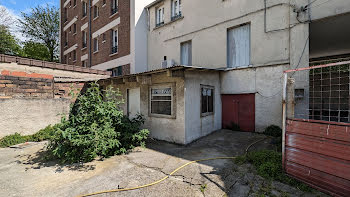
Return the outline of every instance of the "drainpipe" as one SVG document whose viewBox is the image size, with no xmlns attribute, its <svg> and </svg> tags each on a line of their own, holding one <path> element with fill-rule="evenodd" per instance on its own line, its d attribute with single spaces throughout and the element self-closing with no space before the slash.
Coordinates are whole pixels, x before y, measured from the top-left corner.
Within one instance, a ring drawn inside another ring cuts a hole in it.
<svg viewBox="0 0 350 197">
<path fill-rule="evenodd" d="M 91 69 L 92 65 L 92 54 L 91 45 L 92 47 L 91 43 L 92 45 L 91 39 L 92 35 L 91 33 L 92 29 L 91 24 L 92 22 L 91 17 L 92 1 L 93 0 L 89 0 L 89 20 L 88 24 L 89 30 L 89 47 L 88 51 L 89 55 L 88 57 L 89 61 L 89 66 Z"/>
<path fill-rule="evenodd" d="M 287 102 L 286 103 L 287 97 L 287 83 L 288 77 L 287 73 L 284 73 L 283 90 L 282 107 L 282 119 L 283 117 L 282 124 L 282 167 L 284 171 L 285 169 L 285 147 L 286 129 L 286 114 L 287 106 L 286 108 Z"/>
</svg>

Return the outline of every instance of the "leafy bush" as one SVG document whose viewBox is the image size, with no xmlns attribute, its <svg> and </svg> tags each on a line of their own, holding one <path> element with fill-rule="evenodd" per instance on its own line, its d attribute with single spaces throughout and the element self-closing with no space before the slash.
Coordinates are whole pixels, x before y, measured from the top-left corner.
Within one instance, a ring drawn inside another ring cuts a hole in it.
<svg viewBox="0 0 350 197">
<path fill-rule="evenodd" d="M 283 172 L 282 165 L 282 154 L 278 152 L 269 150 L 263 150 L 261 151 L 251 152 L 247 154 L 244 156 L 237 157 L 235 161 L 238 164 L 240 164 L 248 162 L 254 165 L 257 170 L 257 173 L 261 176 L 267 179 L 282 182 L 298 188 L 303 191 L 311 191 L 311 188 L 299 181 L 288 176 Z"/>
<path fill-rule="evenodd" d="M 52 126 L 50 125 L 45 128 L 40 130 L 36 133 L 32 135 L 22 136 L 21 134 L 17 133 L 10 135 L 3 137 L 5 138 L 0 139 L 0 147 L 7 147 L 19 144 L 26 142 L 38 142 L 50 139 L 51 136 L 53 136 L 55 129 L 56 126 Z"/>
<path fill-rule="evenodd" d="M 65 163 L 82 162 L 87 162 L 91 161 L 98 156 L 103 158 L 118 154 L 122 154 L 139 145 L 144 146 L 147 138 L 149 134 L 149 130 L 139 130 L 140 126 L 143 124 L 144 120 L 140 115 L 133 119 L 126 118 L 118 106 L 123 102 L 119 99 L 121 95 L 117 92 L 110 88 L 104 91 L 100 91 L 98 84 L 92 83 L 85 93 L 77 97 L 75 104 L 71 109 L 69 119 L 63 118 L 48 146 L 48 149 L 51 156 L 60 160 Z"/>
<path fill-rule="evenodd" d="M 272 136 L 274 137 L 278 137 L 282 136 L 282 130 L 279 126 L 273 125 L 272 125 L 268 127 L 264 130 L 263 134 L 264 133 L 266 135 Z"/>
</svg>

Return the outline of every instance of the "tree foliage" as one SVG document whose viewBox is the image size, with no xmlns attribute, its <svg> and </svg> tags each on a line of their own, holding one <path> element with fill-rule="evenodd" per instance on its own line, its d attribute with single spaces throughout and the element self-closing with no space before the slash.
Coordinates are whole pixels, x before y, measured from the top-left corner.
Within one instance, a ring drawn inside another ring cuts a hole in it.
<svg viewBox="0 0 350 197">
<path fill-rule="evenodd" d="M 74 106 L 71 109 L 70 114 L 68 119 L 63 118 L 48 146 L 49 153 L 63 162 L 73 163 L 74 162 L 87 162 L 93 160 L 96 156 L 107 157 L 117 154 L 122 154 L 139 145 L 143 146 L 150 131 L 139 129 L 144 120 L 141 115 L 131 120 L 125 117 L 119 107 L 121 102 L 119 93 L 110 88 L 104 91 L 100 91 L 99 87 L 96 83 L 92 83 L 85 93 L 78 96 Z"/>
<path fill-rule="evenodd" d="M 31 41 L 27 41 L 29 42 L 25 42 L 23 46 L 23 52 L 24 56 L 29 58 L 41 60 L 48 61 L 50 61 L 50 53 L 47 47 L 43 44 Z"/>
<path fill-rule="evenodd" d="M 59 43 L 59 9 L 56 7 L 48 4 L 45 6 L 39 6 L 32 8 L 30 13 L 22 13 L 22 19 L 19 20 L 20 24 L 20 30 L 24 36 L 28 37 L 31 41 L 38 42 L 44 44 L 47 48 L 50 55 L 48 60 L 53 61 L 57 58 L 57 54 Z"/>
<path fill-rule="evenodd" d="M 0 53 L 5 54 L 16 55 L 20 55 L 21 53 L 21 48 L 17 40 L 11 33 L 7 27 L 3 25 L 0 25 Z"/>
</svg>

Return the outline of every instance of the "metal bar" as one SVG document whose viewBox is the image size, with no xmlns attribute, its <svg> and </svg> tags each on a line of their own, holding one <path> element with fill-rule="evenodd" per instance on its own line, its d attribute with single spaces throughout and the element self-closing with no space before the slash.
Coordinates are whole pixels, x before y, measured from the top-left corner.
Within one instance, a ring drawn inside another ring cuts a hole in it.
<svg viewBox="0 0 350 197">
<path fill-rule="evenodd" d="M 337 66 L 341 65 L 350 64 L 350 61 L 344 61 L 346 62 L 341 62 L 333 63 L 322 65 L 313 66 L 304 68 L 294 69 L 284 71 L 284 73 L 288 73 L 298 71 L 309 70 L 319 68 L 329 67 L 332 66 Z"/>
</svg>

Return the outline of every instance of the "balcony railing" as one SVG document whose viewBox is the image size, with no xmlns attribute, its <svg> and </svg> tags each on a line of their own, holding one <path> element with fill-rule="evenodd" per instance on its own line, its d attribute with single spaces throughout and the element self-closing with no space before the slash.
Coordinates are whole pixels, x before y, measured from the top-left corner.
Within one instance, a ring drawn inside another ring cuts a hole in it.
<svg viewBox="0 0 350 197">
<path fill-rule="evenodd" d="M 118 46 L 113 46 L 111 49 L 111 54 L 117 53 L 118 51 Z"/>
<path fill-rule="evenodd" d="M 182 17 L 182 15 L 181 10 L 180 12 L 171 17 L 171 21 L 173 21 L 177 19 Z"/>
<path fill-rule="evenodd" d="M 114 7 L 116 8 L 112 8 L 111 11 L 111 15 L 112 15 L 118 12 L 118 7 Z"/>
<path fill-rule="evenodd" d="M 156 24 L 156 27 L 160 27 L 160 26 L 164 25 L 164 21 Z"/>
</svg>

